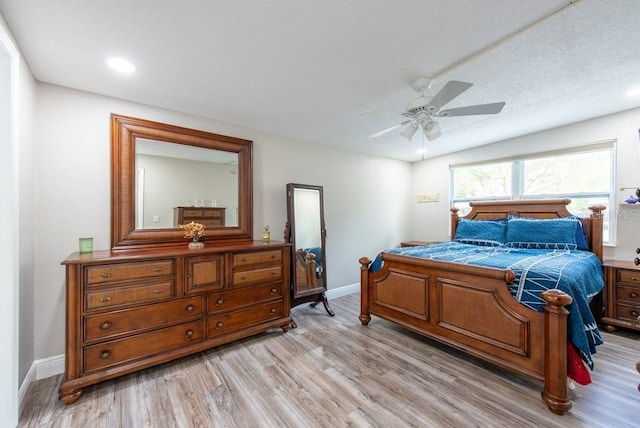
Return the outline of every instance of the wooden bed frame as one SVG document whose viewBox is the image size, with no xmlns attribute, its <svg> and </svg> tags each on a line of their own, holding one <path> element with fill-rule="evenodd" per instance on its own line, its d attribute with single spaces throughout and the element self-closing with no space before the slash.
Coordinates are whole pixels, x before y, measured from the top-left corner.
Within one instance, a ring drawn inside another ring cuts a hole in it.
<svg viewBox="0 0 640 428">
<path fill-rule="evenodd" d="M 548 290 L 541 295 L 547 303 L 544 312 L 537 312 L 517 302 L 508 291 L 507 284 L 514 280 L 513 271 L 458 264 L 383 253 L 383 268 L 375 274 L 369 271 L 371 260 L 365 257 L 361 258 L 361 323 L 367 326 L 372 314 L 393 322 L 432 339 L 437 340 L 481 359 L 521 374 L 544 382 L 542 398 L 552 412 L 563 415 L 572 407 L 568 396 L 567 373 L 567 310 L 563 307 L 571 303 L 571 297 L 560 290 Z M 569 199 L 549 200 L 470 202 L 471 210 L 465 218 L 477 220 L 503 218 L 510 214 L 535 218 L 557 218 L 571 216 L 566 207 L 570 203 Z M 581 218 L 591 250 L 602 260 L 602 212 L 605 206 L 591 206 L 590 218 Z M 454 237 L 459 218 L 457 208 L 451 208 L 451 236 Z"/>
</svg>

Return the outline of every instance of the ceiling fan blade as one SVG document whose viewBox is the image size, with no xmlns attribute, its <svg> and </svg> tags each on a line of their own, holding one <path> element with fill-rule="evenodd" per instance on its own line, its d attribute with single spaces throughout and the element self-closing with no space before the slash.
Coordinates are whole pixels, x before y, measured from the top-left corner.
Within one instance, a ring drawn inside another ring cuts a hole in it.
<svg viewBox="0 0 640 428">
<path fill-rule="evenodd" d="M 472 83 L 456 81 L 452 80 L 447 82 L 444 86 L 433 98 L 429 103 L 429 106 L 436 106 L 436 111 L 445 105 L 468 89 L 473 85 Z"/>
<path fill-rule="evenodd" d="M 504 106 L 506 102 L 499 102 L 497 103 L 483 104 L 443 110 L 433 114 L 432 116 L 439 117 L 465 116 L 472 115 L 476 115 L 495 114 L 500 113 Z"/>
<path fill-rule="evenodd" d="M 376 133 L 369 136 L 369 138 L 376 138 L 393 131 L 411 122 L 412 121 L 405 121 L 401 123 L 382 130 Z"/>
</svg>

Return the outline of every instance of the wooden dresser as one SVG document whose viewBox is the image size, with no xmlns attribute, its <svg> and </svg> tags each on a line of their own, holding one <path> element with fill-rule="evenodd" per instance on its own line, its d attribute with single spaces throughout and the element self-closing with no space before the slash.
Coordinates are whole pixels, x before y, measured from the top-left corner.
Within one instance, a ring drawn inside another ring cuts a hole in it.
<svg viewBox="0 0 640 428">
<path fill-rule="evenodd" d="M 606 325 L 605 329 L 609 331 L 615 331 L 617 327 L 623 327 L 638 330 L 640 330 L 640 266 L 637 266 L 632 262 L 613 260 L 605 260 L 603 264 L 605 271 L 605 315 L 601 321 Z"/>
<path fill-rule="evenodd" d="M 204 224 L 205 227 L 225 227 L 225 208 L 211 207 L 174 207 L 174 226 L 177 227 L 179 225 L 188 223 L 192 221 Z"/>
<path fill-rule="evenodd" d="M 186 241 L 183 247 L 137 250 L 99 251 L 89 254 L 74 253 L 62 262 L 66 269 L 66 354 L 64 378 L 59 390 L 59 398 L 67 404 L 76 402 L 86 386 L 201 351 L 273 328 L 289 329 L 291 322 L 289 306 L 290 245 L 285 243 L 256 241 L 243 244 L 211 244 L 200 250 L 188 250 Z"/>
</svg>

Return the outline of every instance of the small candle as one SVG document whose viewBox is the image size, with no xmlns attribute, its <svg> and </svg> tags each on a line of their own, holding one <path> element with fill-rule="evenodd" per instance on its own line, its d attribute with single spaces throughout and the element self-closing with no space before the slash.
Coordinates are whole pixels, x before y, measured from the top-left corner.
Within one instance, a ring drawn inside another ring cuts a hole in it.
<svg viewBox="0 0 640 428">
<path fill-rule="evenodd" d="M 82 253 L 91 253 L 93 250 L 93 238 L 79 238 L 79 252 Z"/>
</svg>

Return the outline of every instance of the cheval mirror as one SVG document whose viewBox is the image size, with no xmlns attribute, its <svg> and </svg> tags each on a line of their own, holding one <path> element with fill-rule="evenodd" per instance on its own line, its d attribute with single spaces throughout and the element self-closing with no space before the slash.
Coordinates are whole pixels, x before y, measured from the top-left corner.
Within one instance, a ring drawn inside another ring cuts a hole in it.
<svg viewBox="0 0 640 428">
<path fill-rule="evenodd" d="M 287 188 L 287 223 L 285 227 L 285 242 L 292 243 L 291 307 L 310 301 L 312 308 L 322 302 L 328 314 L 333 317 L 335 314 L 329 305 L 326 295 L 327 286 L 326 275 L 326 231 L 324 219 L 323 200 L 323 187 L 319 186 L 288 183 Z M 296 323 L 292 321 L 292 328 L 296 327 Z"/>
</svg>

